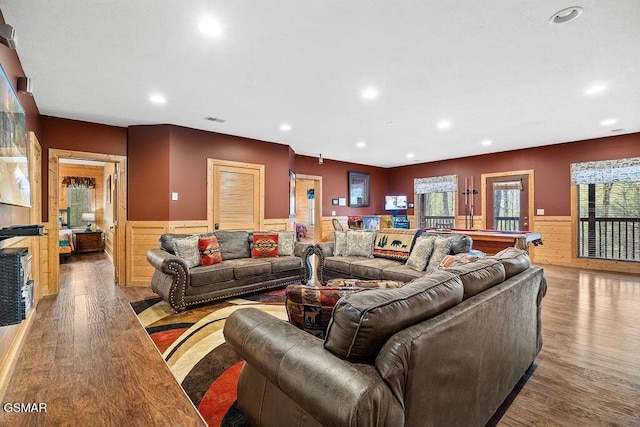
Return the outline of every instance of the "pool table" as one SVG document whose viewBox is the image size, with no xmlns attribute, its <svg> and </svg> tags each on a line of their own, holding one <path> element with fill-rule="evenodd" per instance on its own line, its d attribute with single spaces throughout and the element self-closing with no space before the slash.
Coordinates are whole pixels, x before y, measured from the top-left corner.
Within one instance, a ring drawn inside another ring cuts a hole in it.
<svg viewBox="0 0 640 427">
<path fill-rule="evenodd" d="M 488 230 L 466 229 L 455 228 L 450 230 L 451 233 L 459 233 L 469 235 L 473 240 L 473 249 L 480 250 L 488 255 L 492 255 L 506 248 L 511 246 L 528 251 L 530 243 L 535 246 L 542 245 L 542 238 L 541 233 L 525 231 L 508 231 Z"/>
</svg>

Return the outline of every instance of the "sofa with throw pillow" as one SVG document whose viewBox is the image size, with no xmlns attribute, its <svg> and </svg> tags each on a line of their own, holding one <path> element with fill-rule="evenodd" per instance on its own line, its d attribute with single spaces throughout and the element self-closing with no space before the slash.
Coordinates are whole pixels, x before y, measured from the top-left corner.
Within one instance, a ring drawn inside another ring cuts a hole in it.
<svg viewBox="0 0 640 427">
<path fill-rule="evenodd" d="M 317 278 L 323 284 L 334 278 L 350 278 L 376 280 L 393 280 L 407 282 L 423 276 L 428 272 L 436 270 L 447 255 L 466 254 L 472 253 L 476 257 L 483 257 L 482 253 L 472 251 L 472 238 L 463 234 L 444 234 L 426 233 L 421 229 L 406 229 L 384 228 L 379 230 L 357 230 L 335 231 L 335 237 L 333 241 L 315 244 L 315 252 L 318 257 Z"/>
<path fill-rule="evenodd" d="M 306 283 L 311 276 L 311 266 L 309 258 L 313 251 L 313 245 L 297 242 L 295 231 L 256 232 L 244 231 L 218 231 L 211 233 L 197 235 L 175 234 L 163 234 L 160 238 L 160 248 L 147 251 L 147 260 L 155 268 L 152 279 L 152 290 L 179 312 L 190 306 L 297 283 Z"/>
<path fill-rule="evenodd" d="M 526 252 L 510 247 L 497 255 L 468 262 L 451 263 L 399 287 L 390 287 L 366 282 L 374 288 L 352 289 L 345 287 L 323 290 L 324 286 L 299 290 L 292 286 L 290 298 L 295 305 L 288 308 L 291 324 L 255 308 L 237 310 L 229 316 L 224 326 L 225 341 L 245 360 L 238 382 L 237 397 L 238 407 L 252 426 L 449 426 L 484 426 L 534 361 L 542 346 L 542 300 L 547 288 L 542 268 L 532 265 Z M 304 303 L 328 308 L 329 319 L 321 325 L 327 330 L 324 339 L 318 338 L 319 329 L 308 332 L 295 318 L 301 311 L 295 306 L 300 300 Z"/>
</svg>

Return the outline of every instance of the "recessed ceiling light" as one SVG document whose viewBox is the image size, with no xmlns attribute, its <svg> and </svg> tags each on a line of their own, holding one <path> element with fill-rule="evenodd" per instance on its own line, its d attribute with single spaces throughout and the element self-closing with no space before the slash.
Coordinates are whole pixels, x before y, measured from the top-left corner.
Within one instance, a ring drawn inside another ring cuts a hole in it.
<svg viewBox="0 0 640 427">
<path fill-rule="evenodd" d="M 356 143 L 356 146 L 359 148 L 364 148 L 366 147 L 366 143 L 364 141 L 360 141 Z"/>
<path fill-rule="evenodd" d="M 438 128 L 442 130 L 450 128 L 452 124 L 451 123 L 451 122 L 447 120 L 443 120 L 438 123 Z"/>
<path fill-rule="evenodd" d="M 409 153 L 405 156 L 410 159 L 411 159 L 415 157 L 415 154 L 413 153 Z"/>
<path fill-rule="evenodd" d="M 560 11 L 555 14 L 549 19 L 550 23 L 555 24 L 560 24 L 568 22 L 573 20 L 580 16 L 583 11 L 583 8 L 579 6 L 575 6 L 567 8 Z"/>
<path fill-rule="evenodd" d="M 286 132 L 287 132 L 291 130 L 291 125 L 287 123 L 283 123 L 282 125 L 281 123 L 280 130 Z"/>
<path fill-rule="evenodd" d="M 166 102 L 166 98 L 163 96 L 159 94 L 151 94 L 149 98 L 150 101 L 157 104 L 165 104 Z"/>
<path fill-rule="evenodd" d="M 603 126 L 609 126 L 614 124 L 618 121 L 615 119 L 606 119 L 604 120 L 603 120 L 599 123 Z"/>
<path fill-rule="evenodd" d="M 367 87 L 369 88 L 365 88 L 362 92 L 362 97 L 367 100 L 371 100 L 376 98 L 379 96 L 379 92 L 376 88 L 372 87 Z"/>
<path fill-rule="evenodd" d="M 200 32 L 207 36 L 216 38 L 221 36 L 223 32 L 223 29 L 219 21 L 211 17 L 204 17 L 200 22 L 198 26 Z"/>
<path fill-rule="evenodd" d="M 603 84 L 596 84 L 589 87 L 585 90 L 585 94 L 590 95 L 592 95 L 600 93 L 606 90 L 607 86 Z"/>
<path fill-rule="evenodd" d="M 481 142 L 481 143 L 483 146 L 487 146 L 492 144 L 492 140 L 486 139 Z"/>
</svg>

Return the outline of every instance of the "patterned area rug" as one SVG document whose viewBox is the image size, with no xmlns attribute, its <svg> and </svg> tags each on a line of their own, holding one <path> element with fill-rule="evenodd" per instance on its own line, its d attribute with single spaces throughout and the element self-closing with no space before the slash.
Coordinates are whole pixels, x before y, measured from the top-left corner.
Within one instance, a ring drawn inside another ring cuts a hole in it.
<svg viewBox="0 0 640 427">
<path fill-rule="evenodd" d="M 246 426 L 246 420 L 236 407 L 236 389 L 238 376 L 243 364 L 241 358 L 225 342 L 222 332 L 225 320 L 233 311 L 247 307 L 256 307 L 286 321 L 287 316 L 284 304 L 284 289 L 264 293 L 230 300 L 176 314 L 167 303 L 157 298 L 131 303 L 131 306 L 177 380 L 209 426 Z"/>
<path fill-rule="evenodd" d="M 244 297 L 232 299 L 208 306 L 191 309 L 179 314 L 174 313 L 170 306 L 159 298 L 150 299 L 132 303 L 131 306 L 177 380 L 209 426 L 236 427 L 246 427 L 248 423 L 236 405 L 236 390 L 238 377 L 244 362 L 225 342 L 222 332 L 225 320 L 233 311 L 247 307 L 255 307 L 287 321 L 284 289 Z M 485 427 L 493 427 L 497 425 L 537 367 L 534 363 L 527 371 Z"/>
</svg>

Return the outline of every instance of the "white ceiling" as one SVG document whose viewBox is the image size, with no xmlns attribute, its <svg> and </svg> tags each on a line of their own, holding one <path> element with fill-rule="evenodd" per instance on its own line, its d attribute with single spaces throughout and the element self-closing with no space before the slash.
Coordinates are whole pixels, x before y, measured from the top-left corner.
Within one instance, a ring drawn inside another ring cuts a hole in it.
<svg viewBox="0 0 640 427">
<path fill-rule="evenodd" d="M 421 1 L 416 0 L 322 1 L 300 0 L 255 1 L 61 0 L 0 0 L 0 11 L 16 31 L 19 56 L 26 75 L 33 79 L 35 100 L 42 114 L 120 126 L 166 123 L 291 145 L 295 153 L 386 167 L 572 141 L 640 131 L 640 0 L 578 0 L 584 11 L 577 20 L 556 26 L 548 21 L 559 10 L 577 4 L 549 0 Z M 198 20 L 207 15 L 217 18 L 224 30 L 220 38 L 207 37 L 198 30 Z M 379 89 L 379 98 L 366 102 L 360 92 L 369 85 Z M 584 91 L 593 84 L 604 84 L 608 88 L 598 95 L 587 96 Z M 165 105 L 150 104 L 148 97 L 157 91 L 167 98 Z M 447 119 L 453 124 L 447 131 L 438 129 L 438 122 Z M 227 120 L 223 124 L 205 121 L 206 115 Z M 283 122 L 292 124 L 289 133 L 278 129 Z M 601 120 L 616 118 L 616 124 L 602 126 Z M 489 147 L 480 144 L 485 138 L 494 141 Z M 366 148 L 356 148 L 357 141 L 366 141 Z"/>
</svg>

